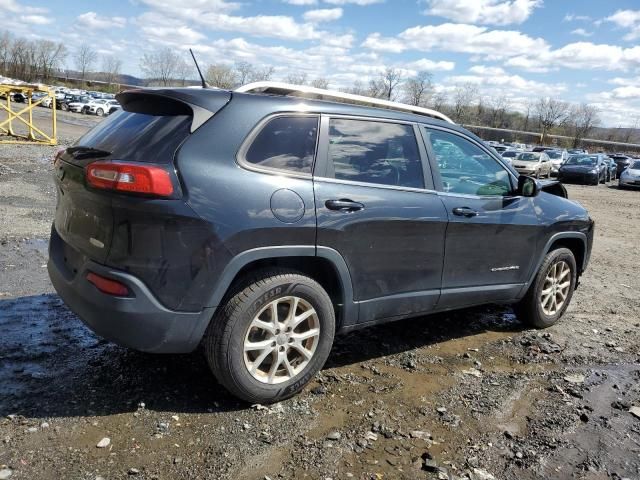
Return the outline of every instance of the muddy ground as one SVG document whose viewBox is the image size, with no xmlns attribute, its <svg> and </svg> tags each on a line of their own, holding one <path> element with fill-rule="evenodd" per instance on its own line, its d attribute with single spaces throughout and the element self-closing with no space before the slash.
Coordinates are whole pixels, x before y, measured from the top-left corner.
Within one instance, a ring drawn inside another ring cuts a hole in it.
<svg viewBox="0 0 640 480">
<path fill-rule="evenodd" d="M 640 420 L 628 410 L 640 404 L 640 302 L 639 287 L 640 191 L 621 191 L 611 186 L 587 187 L 569 186 L 570 196 L 588 207 L 598 227 L 590 266 L 561 324 L 544 331 L 530 330 L 517 321 L 509 307 L 486 307 L 404 321 L 352 333 L 338 338 L 327 366 L 301 395 L 268 408 L 239 403 L 216 384 L 199 352 L 189 355 L 148 355 L 107 344 L 89 332 L 52 291 L 45 272 L 47 237 L 55 203 L 48 160 L 55 148 L 0 146 L 0 478 L 104 480 L 129 478 L 152 479 L 427 479 L 431 478 L 518 479 L 550 478 L 609 479 L 640 479 Z M 96 447 L 104 437 L 110 439 L 107 447 Z"/>
</svg>

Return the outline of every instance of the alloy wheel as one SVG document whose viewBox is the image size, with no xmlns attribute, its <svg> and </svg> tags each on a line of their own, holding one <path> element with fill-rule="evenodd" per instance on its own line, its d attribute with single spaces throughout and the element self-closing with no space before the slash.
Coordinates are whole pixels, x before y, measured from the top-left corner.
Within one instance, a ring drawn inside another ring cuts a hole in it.
<svg viewBox="0 0 640 480">
<path fill-rule="evenodd" d="M 310 303 L 300 297 L 288 296 L 273 300 L 264 307 L 256 314 L 248 327 L 244 342 L 244 361 L 247 369 L 254 379 L 267 384 L 276 384 L 288 381 L 304 370 L 313 357 L 318 345 L 320 337 L 320 321 L 316 311 Z"/>
<path fill-rule="evenodd" d="M 546 276 L 540 296 L 540 304 L 544 313 L 549 316 L 555 315 L 561 310 L 565 303 L 568 295 L 571 283 L 571 269 L 565 261 L 561 260 L 550 266 Z"/>
</svg>

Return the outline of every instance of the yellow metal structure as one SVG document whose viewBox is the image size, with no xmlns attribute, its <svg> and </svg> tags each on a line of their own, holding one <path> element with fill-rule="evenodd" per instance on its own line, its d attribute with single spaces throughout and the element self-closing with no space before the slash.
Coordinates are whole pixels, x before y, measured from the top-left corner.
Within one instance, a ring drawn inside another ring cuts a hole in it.
<svg viewBox="0 0 640 480">
<path fill-rule="evenodd" d="M 19 143 L 57 145 L 56 106 L 56 100 L 54 92 L 46 87 L 34 85 L 18 85 L 0 84 L 0 144 Z M 44 133 L 41 128 L 35 125 L 33 118 L 33 108 L 39 105 L 47 98 L 51 98 L 51 135 Z M 26 98 L 25 104 L 20 104 L 12 101 L 11 96 L 17 93 L 23 94 Z M 26 125 L 26 134 L 15 132 L 14 127 L 15 122 Z M 41 92 L 46 94 L 33 103 L 32 97 L 33 92 Z"/>
</svg>

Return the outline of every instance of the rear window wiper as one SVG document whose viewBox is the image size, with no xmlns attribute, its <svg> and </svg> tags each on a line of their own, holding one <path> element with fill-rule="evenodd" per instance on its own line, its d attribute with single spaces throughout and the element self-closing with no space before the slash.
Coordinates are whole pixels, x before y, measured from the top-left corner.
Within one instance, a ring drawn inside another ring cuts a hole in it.
<svg viewBox="0 0 640 480">
<path fill-rule="evenodd" d="M 111 155 L 112 152 L 92 147 L 82 146 L 75 146 L 67 149 L 68 153 L 73 156 L 74 159 L 93 158 L 100 158 L 105 157 Z"/>
</svg>

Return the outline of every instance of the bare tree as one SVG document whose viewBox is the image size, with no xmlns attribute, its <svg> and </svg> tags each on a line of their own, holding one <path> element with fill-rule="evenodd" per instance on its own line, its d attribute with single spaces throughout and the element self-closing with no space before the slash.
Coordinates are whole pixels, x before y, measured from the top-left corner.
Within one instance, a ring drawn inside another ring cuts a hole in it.
<svg viewBox="0 0 640 480">
<path fill-rule="evenodd" d="M 510 107 L 509 99 L 504 95 L 502 95 L 491 99 L 491 117 L 490 126 L 495 128 L 504 127 L 505 115 Z"/>
<path fill-rule="evenodd" d="M 376 78 L 374 79 L 370 79 L 368 86 L 363 95 L 370 97 L 375 98 L 385 98 L 387 97 L 384 85 L 381 78 Z"/>
<path fill-rule="evenodd" d="M 287 83 L 297 85 L 305 85 L 307 82 L 307 73 L 303 72 L 301 73 L 292 73 L 287 76 L 286 81 Z"/>
<path fill-rule="evenodd" d="M 550 98 L 540 98 L 534 108 L 535 115 L 538 117 L 539 124 L 542 130 L 541 139 L 541 144 L 544 144 L 547 135 L 550 129 L 557 125 L 562 123 L 566 120 L 569 109 L 569 105 L 565 102 L 564 102 Z"/>
<path fill-rule="evenodd" d="M 448 100 L 447 96 L 445 92 L 440 91 L 433 94 L 430 99 L 427 105 L 437 111 L 441 111 L 445 110 L 446 106 L 447 106 Z"/>
<path fill-rule="evenodd" d="M 453 116 L 455 121 L 462 124 L 470 120 L 471 112 L 471 108 L 474 101 L 478 94 L 476 86 L 472 84 L 464 84 L 456 87 L 453 93 Z"/>
<path fill-rule="evenodd" d="M 599 124 L 598 108 L 584 103 L 583 104 L 577 105 L 571 108 L 568 122 L 573 138 L 573 148 L 578 147 L 582 139 L 586 137 L 593 128 Z"/>
<path fill-rule="evenodd" d="M 251 82 L 266 81 L 270 80 L 274 74 L 275 70 L 273 66 L 268 66 L 261 69 L 255 69 L 252 76 L 250 80 Z"/>
<path fill-rule="evenodd" d="M 84 84 L 85 79 L 86 75 L 93 67 L 96 61 L 98 56 L 96 51 L 92 49 L 90 45 L 84 43 L 78 47 L 74 56 L 75 63 L 78 70 L 80 71 L 82 83 Z"/>
<path fill-rule="evenodd" d="M 527 131 L 528 131 L 530 119 L 532 112 L 534 108 L 534 103 L 531 101 L 527 101 L 526 106 L 525 114 L 522 125 L 522 130 Z"/>
<path fill-rule="evenodd" d="M 425 71 L 420 71 L 417 75 L 408 79 L 404 84 L 405 102 L 411 105 L 420 106 L 424 106 L 428 103 L 433 91 L 432 74 Z"/>
<path fill-rule="evenodd" d="M 102 68 L 104 81 L 108 84 L 109 88 L 114 82 L 116 82 L 120 74 L 122 66 L 122 60 L 112 55 L 105 55 L 102 59 Z"/>
<path fill-rule="evenodd" d="M 311 86 L 316 88 L 323 89 L 328 89 L 329 85 L 329 80 L 323 77 L 320 77 L 315 79 L 311 82 Z"/>
<path fill-rule="evenodd" d="M 232 67 L 220 64 L 213 64 L 207 70 L 205 76 L 209 85 L 219 88 L 226 89 L 233 89 L 238 83 L 238 78 L 236 73 Z"/>
<path fill-rule="evenodd" d="M 357 80 L 353 83 L 352 87 L 341 90 L 347 93 L 349 93 L 357 95 L 366 95 L 366 92 L 367 93 L 365 88 L 360 80 Z"/>
<path fill-rule="evenodd" d="M 253 78 L 255 69 L 253 65 L 247 62 L 237 62 L 235 65 L 236 76 L 239 85 L 244 85 L 253 81 Z"/>
<path fill-rule="evenodd" d="M 34 41 L 36 60 L 35 68 L 37 76 L 47 82 L 53 74 L 53 72 L 61 66 L 67 54 L 67 50 L 63 43 L 57 43 L 47 40 L 42 39 Z"/>
<path fill-rule="evenodd" d="M 176 75 L 181 56 L 172 49 L 167 47 L 160 50 L 149 53 L 145 53 L 140 60 L 140 68 L 145 75 L 149 83 L 158 83 L 163 86 L 169 86 L 172 82 Z"/>
<path fill-rule="evenodd" d="M 181 86 L 185 86 L 188 78 L 192 76 L 195 72 L 195 68 L 194 64 L 180 57 L 176 65 L 176 71 L 175 75 L 177 80 L 180 82 Z"/>
<path fill-rule="evenodd" d="M 383 87 L 383 94 L 386 99 L 390 100 L 395 99 L 397 93 L 397 89 L 401 83 L 402 79 L 402 75 L 400 70 L 388 67 L 380 76 L 380 80 Z"/>
</svg>

